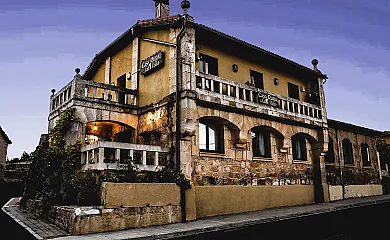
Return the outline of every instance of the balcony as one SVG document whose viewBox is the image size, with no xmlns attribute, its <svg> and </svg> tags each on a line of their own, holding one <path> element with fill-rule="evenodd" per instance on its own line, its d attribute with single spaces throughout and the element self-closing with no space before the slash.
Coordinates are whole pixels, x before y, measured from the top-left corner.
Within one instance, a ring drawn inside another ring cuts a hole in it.
<svg viewBox="0 0 390 240">
<path fill-rule="evenodd" d="M 234 107 L 275 117 L 283 118 L 306 123 L 309 124 L 320 125 L 322 122 L 322 108 L 319 106 L 276 94 L 254 87 L 228 80 L 212 75 L 203 73 L 196 71 L 196 84 L 198 97 L 201 102 L 216 103 L 230 107 Z"/>
<path fill-rule="evenodd" d="M 116 86 L 92 81 L 93 80 L 84 80 L 76 76 L 75 78 L 58 92 L 52 95 L 50 99 L 50 112 L 49 117 L 56 113 L 58 110 L 62 110 L 72 106 L 72 105 L 85 106 L 87 105 L 93 108 L 101 108 L 105 109 L 109 107 L 121 109 L 137 106 L 137 91 Z"/>
<path fill-rule="evenodd" d="M 129 162 L 132 162 L 140 171 L 154 171 L 168 165 L 169 161 L 169 148 L 166 148 L 158 146 L 143 145 L 124 143 L 99 141 L 81 148 L 81 161 L 83 170 L 105 170 L 109 169 L 114 170 L 122 170 L 126 169 Z"/>
</svg>

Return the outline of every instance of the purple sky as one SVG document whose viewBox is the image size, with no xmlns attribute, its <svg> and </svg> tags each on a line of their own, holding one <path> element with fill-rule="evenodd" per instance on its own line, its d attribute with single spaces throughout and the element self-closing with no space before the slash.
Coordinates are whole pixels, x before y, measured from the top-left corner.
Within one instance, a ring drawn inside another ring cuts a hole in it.
<svg viewBox="0 0 390 240">
<path fill-rule="evenodd" d="M 197 22 L 207 25 L 276 53 L 309 67 L 313 58 L 319 59 L 319 68 L 330 77 L 326 84 L 327 117 L 379 130 L 390 130 L 388 122 L 390 118 L 390 98 L 388 92 L 390 73 L 390 0 L 331 0 L 323 1 L 301 0 L 212 0 L 192 0 L 190 12 Z M 52 88 L 59 90 L 73 78 L 75 67 L 80 67 L 83 71 L 96 54 L 140 19 L 154 18 L 154 4 L 152 0 L 21 0 L 1 2 L 0 15 L 0 124 L 13 142 L 9 149 L 9 158 L 19 157 L 23 151 L 31 152 L 36 148 L 41 132 L 46 134 L 50 92 Z M 181 13 L 180 0 L 171 0 L 171 14 Z"/>
</svg>

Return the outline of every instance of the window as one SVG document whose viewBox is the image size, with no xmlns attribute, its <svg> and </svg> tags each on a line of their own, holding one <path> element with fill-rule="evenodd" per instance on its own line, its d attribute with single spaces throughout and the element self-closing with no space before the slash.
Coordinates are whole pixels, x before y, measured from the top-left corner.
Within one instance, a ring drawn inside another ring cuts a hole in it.
<svg viewBox="0 0 390 240">
<path fill-rule="evenodd" d="M 328 149 L 328 153 L 327 151 L 325 158 L 325 162 L 330 163 L 334 163 L 335 161 L 334 148 L 333 139 L 329 137 Z"/>
<path fill-rule="evenodd" d="M 263 74 L 252 70 L 250 70 L 250 77 L 251 83 L 255 85 L 255 87 L 262 89 L 264 89 L 263 78 Z"/>
<path fill-rule="evenodd" d="M 202 121 L 200 122 L 199 123 L 199 149 L 202 151 L 213 152 L 222 153 L 224 152 L 223 139 L 224 139 L 223 134 L 223 125 L 221 124 L 214 124 L 213 122 L 207 121 Z"/>
<path fill-rule="evenodd" d="M 200 72 L 201 72 L 213 75 L 218 76 L 218 59 L 204 54 L 200 54 Z"/>
<path fill-rule="evenodd" d="M 342 142 L 343 154 L 344 160 L 344 164 L 349 164 L 353 165 L 354 163 L 353 155 L 352 144 L 349 140 L 345 138 Z"/>
<path fill-rule="evenodd" d="M 288 83 L 288 93 L 290 98 L 294 98 L 295 99 L 300 100 L 299 93 L 299 87 L 297 85 L 290 83 Z"/>
<path fill-rule="evenodd" d="M 270 136 L 270 132 L 262 129 L 254 129 L 256 130 L 252 130 L 252 142 L 253 156 L 256 157 L 262 157 L 271 158 L 271 149 Z"/>
<path fill-rule="evenodd" d="M 363 166 L 371 166 L 370 156 L 369 151 L 369 147 L 367 143 L 363 143 L 361 144 L 361 148 L 362 158 Z"/>
<path fill-rule="evenodd" d="M 306 144 L 306 140 L 304 136 L 300 135 L 295 135 L 292 137 L 293 149 L 293 159 L 295 160 L 299 160 L 306 161 L 307 159 Z"/>
</svg>

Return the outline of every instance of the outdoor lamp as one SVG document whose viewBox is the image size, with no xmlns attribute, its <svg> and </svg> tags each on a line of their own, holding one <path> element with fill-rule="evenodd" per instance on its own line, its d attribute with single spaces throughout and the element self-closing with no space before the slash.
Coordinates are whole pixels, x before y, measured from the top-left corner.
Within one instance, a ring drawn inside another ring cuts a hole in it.
<svg viewBox="0 0 390 240">
<path fill-rule="evenodd" d="M 95 122 L 93 129 L 95 130 L 93 131 L 97 131 L 98 129 L 97 125 L 96 124 Z"/>
</svg>

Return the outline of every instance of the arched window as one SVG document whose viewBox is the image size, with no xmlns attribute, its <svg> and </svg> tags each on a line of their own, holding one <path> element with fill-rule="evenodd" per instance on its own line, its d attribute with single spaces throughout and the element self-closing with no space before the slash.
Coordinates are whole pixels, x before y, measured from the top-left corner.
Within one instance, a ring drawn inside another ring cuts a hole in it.
<svg viewBox="0 0 390 240">
<path fill-rule="evenodd" d="M 307 160 L 306 141 L 305 137 L 302 135 L 301 135 L 297 134 L 299 135 L 295 135 L 292 137 L 293 153 L 293 159 L 296 160 L 306 161 Z"/>
<path fill-rule="evenodd" d="M 369 147 L 367 143 L 362 143 L 361 146 L 361 150 L 363 166 L 371 166 L 370 155 L 369 151 Z"/>
<path fill-rule="evenodd" d="M 271 149 L 270 132 L 261 128 L 256 128 L 252 130 L 252 142 L 253 156 L 256 157 L 262 157 L 271 158 Z"/>
<path fill-rule="evenodd" d="M 224 152 L 224 148 L 223 141 L 224 140 L 223 133 L 223 124 L 212 121 L 201 120 L 199 123 L 199 148 L 201 151 L 212 152 L 222 153 Z"/>
<path fill-rule="evenodd" d="M 327 151 L 325 158 L 325 162 L 329 163 L 333 163 L 335 162 L 334 147 L 333 140 L 330 136 L 329 138 L 328 149 L 328 153 Z"/>
<path fill-rule="evenodd" d="M 342 142 L 343 154 L 344 160 L 344 164 L 348 164 L 353 165 L 354 163 L 353 151 L 352 144 L 346 137 Z"/>
</svg>

